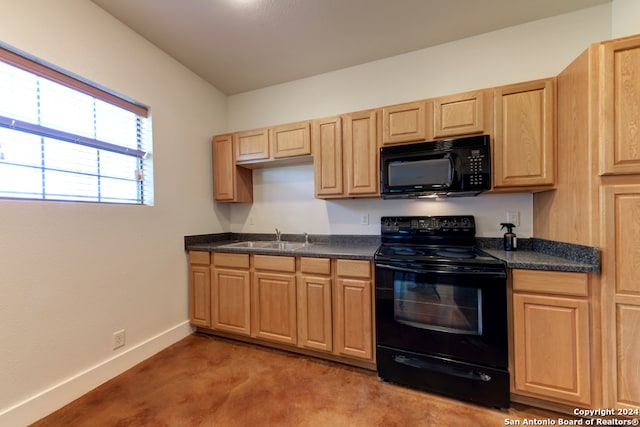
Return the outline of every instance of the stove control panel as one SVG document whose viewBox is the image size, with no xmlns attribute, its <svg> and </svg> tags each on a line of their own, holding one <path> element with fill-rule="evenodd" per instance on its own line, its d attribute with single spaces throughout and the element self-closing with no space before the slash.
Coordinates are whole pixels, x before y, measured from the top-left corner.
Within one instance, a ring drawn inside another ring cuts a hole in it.
<svg viewBox="0 0 640 427">
<path fill-rule="evenodd" d="M 463 216 L 420 216 L 398 217 L 381 217 L 381 234 L 428 233 L 444 233 L 448 234 L 453 233 L 475 233 L 475 221 L 473 216 L 467 215 Z"/>
</svg>

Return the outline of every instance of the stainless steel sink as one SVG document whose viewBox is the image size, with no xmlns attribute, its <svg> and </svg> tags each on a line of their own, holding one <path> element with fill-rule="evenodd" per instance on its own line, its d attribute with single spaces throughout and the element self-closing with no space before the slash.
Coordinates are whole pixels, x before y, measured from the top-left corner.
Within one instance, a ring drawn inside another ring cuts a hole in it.
<svg viewBox="0 0 640 427">
<path fill-rule="evenodd" d="M 224 245 L 220 247 L 229 248 L 240 248 L 269 250 L 292 251 L 300 248 L 305 246 L 305 243 L 298 242 L 278 241 L 244 241 L 240 242 L 232 243 Z"/>
</svg>

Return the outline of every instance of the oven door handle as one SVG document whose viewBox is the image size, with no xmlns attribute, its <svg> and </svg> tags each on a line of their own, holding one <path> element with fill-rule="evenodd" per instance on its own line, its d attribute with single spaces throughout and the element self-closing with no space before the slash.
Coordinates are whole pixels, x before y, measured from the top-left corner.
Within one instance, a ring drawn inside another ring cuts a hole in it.
<svg viewBox="0 0 640 427">
<path fill-rule="evenodd" d="M 433 371 L 476 381 L 488 382 L 492 381 L 492 377 L 486 373 L 468 369 L 464 369 L 447 366 L 441 364 L 437 364 L 427 361 L 401 355 L 394 355 L 393 358 L 394 362 L 415 368 Z"/>
<path fill-rule="evenodd" d="M 463 275 L 473 275 L 490 276 L 502 278 L 506 277 L 506 271 L 501 269 L 497 270 L 485 270 L 487 271 L 479 270 L 475 271 L 459 270 L 448 270 L 433 268 L 423 268 L 417 269 L 397 266 L 386 264 L 375 264 L 376 267 L 397 271 L 410 273 L 421 274 Z"/>
</svg>

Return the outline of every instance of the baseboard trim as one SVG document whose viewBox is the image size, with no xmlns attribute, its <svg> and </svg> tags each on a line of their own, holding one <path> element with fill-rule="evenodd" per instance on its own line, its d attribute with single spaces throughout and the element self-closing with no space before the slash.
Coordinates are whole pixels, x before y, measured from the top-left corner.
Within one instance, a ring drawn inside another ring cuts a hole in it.
<svg viewBox="0 0 640 427">
<path fill-rule="evenodd" d="M 154 336 L 145 341 L 122 352 L 45 390 L 44 390 L 21 402 L 0 412 L 0 426 L 21 427 L 30 424 L 44 417 L 76 399 L 162 350 L 191 334 L 193 329 L 187 320 Z"/>
</svg>

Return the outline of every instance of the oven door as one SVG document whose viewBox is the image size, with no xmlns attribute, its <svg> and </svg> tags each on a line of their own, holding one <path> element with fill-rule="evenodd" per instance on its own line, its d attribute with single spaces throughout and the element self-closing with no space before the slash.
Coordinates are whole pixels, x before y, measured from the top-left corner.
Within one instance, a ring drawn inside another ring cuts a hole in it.
<svg viewBox="0 0 640 427">
<path fill-rule="evenodd" d="M 376 336 L 378 345 L 414 352 L 501 368 L 508 367 L 507 306 L 506 272 L 504 268 L 482 271 L 456 270 L 453 266 L 439 267 L 388 264 L 377 262 L 375 268 Z"/>
</svg>

